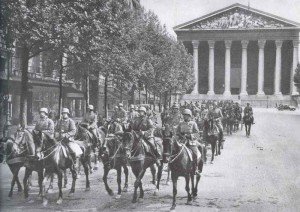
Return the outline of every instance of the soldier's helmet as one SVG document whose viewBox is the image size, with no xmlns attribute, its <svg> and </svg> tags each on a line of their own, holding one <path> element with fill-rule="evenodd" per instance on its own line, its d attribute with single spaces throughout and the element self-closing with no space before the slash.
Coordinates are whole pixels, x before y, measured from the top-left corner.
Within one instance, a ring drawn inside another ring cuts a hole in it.
<svg viewBox="0 0 300 212">
<path fill-rule="evenodd" d="M 134 105 L 130 105 L 130 109 L 135 109 L 135 106 Z"/>
<path fill-rule="evenodd" d="M 146 108 L 142 106 L 142 107 L 139 108 L 139 111 L 144 111 L 146 114 Z"/>
<path fill-rule="evenodd" d="M 118 109 L 118 106 L 115 106 L 114 109 Z"/>
<path fill-rule="evenodd" d="M 90 110 L 94 110 L 94 106 L 93 105 L 89 105 L 88 108 Z"/>
<path fill-rule="evenodd" d="M 191 110 L 187 109 L 186 109 L 183 111 L 183 115 L 187 115 L 192 116 L 192 114 Z"/>
<path fill-rule="evenodd" d="M 121 119 L 120 118 L 116 118 L 115 121 L 115 122 L 120 123 L 121 123 Z"/>
<path fill-rule="evenodd" d="M 40 112 L 39 110 L 40 113 L 45 112 L 43 113 L 48 114 L 48 109 L 46 108 L 40 108 Z"/>
<path fill-rule="evenodd" d="M 123 107 L 123 103 L 119 103 L 118 105 L 119 107 Z"/>
<path fill-rule="evenodd" d="M 62 111 L 62 113 L 65 113 L 70 114 L 69 109 L 67 108 L 63 108 Z"/>
</svg>

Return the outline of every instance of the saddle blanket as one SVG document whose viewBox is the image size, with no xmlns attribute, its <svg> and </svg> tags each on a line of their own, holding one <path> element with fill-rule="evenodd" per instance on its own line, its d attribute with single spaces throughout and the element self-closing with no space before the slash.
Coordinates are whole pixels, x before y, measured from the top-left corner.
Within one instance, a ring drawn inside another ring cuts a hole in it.
<svg viewBox="0 0 300 212">
<path fill-rule="evenodd" d="M 83 153 L 83 152 L 78 144 L 74 142 L 69 142 L 68 145 L 70 149 L 74 152 L 76 157 L 78 157 L 82 155 Z"/>
</svg>

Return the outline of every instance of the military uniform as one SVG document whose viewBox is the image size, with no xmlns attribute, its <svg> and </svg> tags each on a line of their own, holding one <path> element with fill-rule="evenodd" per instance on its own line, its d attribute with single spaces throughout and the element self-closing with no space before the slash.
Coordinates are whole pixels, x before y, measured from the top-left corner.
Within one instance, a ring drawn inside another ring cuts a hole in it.
<svg viewBox="0 0 300 212">
<path fill-rule="evenodd" d="M 160 158 L 161 156 L 158 150 L 157 149 L 158 145 L 155 142 L 154 136 L 153 135 L 154 129 L 154 125 L 153 123 L 147 116 L 143 117 L 139 116 L 139 118 L 138 116 L 130 127 L 131 129 L 137 132 L 142 132 L 143 136 L 143 138 L 152 148 L 154 150 L 157 157 Z"/>
<path fill-rule="evenodd" d="M 127 115 L 127 120 L 129 123 L 133 123 L 135 119 L 139 116 L 139 113 L 136 111 L 129 111 Z"/>
<path fill-rule="evenodd" d="M 177 128 L 176 134 L 182 142 L 183 141 L 187 141 L 187 147 L 192 151 L 193 157 L 193 161 L 195 162 L 195 166 L 197 163 L 198 155 L 201 151 L 200 152 L 199 148 L 201 145 L 197 140 L 197 139 L 199 132 L 196 122 L 192 121 L 189 121 L 187 122 L 184 121 L 180 123 Z"/>
<path fill-rule="evenodd" d="M 88 130 L 93 134 L 96 144 L 99 137 L 100 137 L 98 133 L 97 124 L 97 114 L 93 112 L 91 113 L 87 113 L 84 115 L 82 123 L 88 124 Z"/>
<path fill-rule="evenodd" d="M 251 106 L 248 107 L 247 105 L 244 109 L 244 118 L 246 114 L 250 114 L 249 115 L 251 119 L 252 124 L 254 124 L 253 110 Z"/>
<path fill-rule="evenodd" d="M 220 108 L 216 108 L 212 110 L 209 110 L 207 114 L 207 119 L 210 121 L 214 121 L 215 124 L 219 131 L 219 139 L 220 141 L 223 140 L 223 128 L 221 120 L 223 117 L 222 112 Z"/>
<path fill-rule="evenodd" d="M 76 156 L 74 157 L 78 157 L 83 153 L 80 147 L 74 140 L 74 139 L 76 132 L 76 127 L 75 123 L 72 119 L 68 117 L 69 118 L 63 118 L 59 120 L 57 124 L 55 129 L 59 134 L 59 139 L 67 138 L 68 140 L 69 141 L 65 144 L 70 148 L 71 152 Z"/>
<path fill-rule="evenodd" d="M 38 122 L 37 122 L 35 127 L 34 130 L 38 131 L 42 131 L 41 132 L 46 134 L 51 138 L 55 137 L 54 136 L 54 122 L 50 119 L 47 117 L 43 118 L 40 118 Z"/>
</svg>

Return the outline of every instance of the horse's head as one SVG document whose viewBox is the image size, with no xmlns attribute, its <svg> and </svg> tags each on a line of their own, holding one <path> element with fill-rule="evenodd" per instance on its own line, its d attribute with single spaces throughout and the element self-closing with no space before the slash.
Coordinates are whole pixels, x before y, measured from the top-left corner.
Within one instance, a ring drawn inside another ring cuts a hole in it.
<svg viewBox="0 0 300 212">
<path fill-rule="evenodd" d="M 36 131 L 34 130 L 32 134 L 33 140 L 34 140 L 35 148 L 35 154 L 38 158 L 42 158 L 43 156 L 43 152 L 51 147 L 56 144 L 56 140 L 55 140 L 52 138 L 46 133 L 44 133 L 40 131 Z"/>
<path fill-rule="evenodd" d="M 163 148 L 163 161 L 165 162 L 169 161 L 172 150 L 172 147 L 173 141 L 171 137 L 167 137 L 165 138 L 164 138 L 162 142 Z"/>
<path fill-rule="evenodd" d="M 133 148 L 133 144 L 135 139 L 134 133 L 132 132 L 125 132 L 122 137 L 122 141 L 123 149 L 125 150 L 127 158 L 128 157 L 132 156 L 131 155 L 131 149 Z"/>
</svg>

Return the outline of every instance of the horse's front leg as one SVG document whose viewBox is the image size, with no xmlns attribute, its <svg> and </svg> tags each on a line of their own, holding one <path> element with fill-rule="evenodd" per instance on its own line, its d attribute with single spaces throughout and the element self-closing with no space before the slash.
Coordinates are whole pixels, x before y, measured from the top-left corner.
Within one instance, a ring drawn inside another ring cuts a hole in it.
<svg viewBox="0 0 300 212">
<path fill-rule="evenodd" d="M 156 192 L 155 190 L 154 195 L 158 195 L 160 183 L 161 178 L 162 174 L 163 167 L 163 163 L 164 162 L 160 161 L 160 165 L 158 167 L 157 177 Z"/>
<path fill-rule="evenodd" d="M 75 186 L 77 177 L 77 173 L 73 165 L 70 167 L 70 169 L 72 176 L 72 182 L 71 189 L 69 193 L 69 196 L 73 195 L 75 192 Z"/>
<path fill-rule="evenodd" d="M 117 179 L 118 189 L 118 193 L 116 197 L 117 199 L 121 197 L 121 191 L 122 193 L 121 184 L 121 167 L 120 165 L 117 169 Z"/>
<path fill-rule="evenodd" d="M 156 169 L 154 164 L 150 166 L 150 168 L 152 176 L 152 184 L 156 185 L 155 184 L 156 178 Z"/>
<path fill-rule="evenodd" d="M 185 177 L 186 184 L 185 189 L 188 195 L 188 199 L 186 204 L 189 205 L 191 205 L 192 197 L 191 196 L 189 184 L 190 178 L 189 174 L 188 173 Z"/>
<path fill-rule="evenodd" d="M 68 181 L 67 174 L 67 170 L 64 170 L 63 174 L 64 182 L 64 188 L 68 187 L 67 186 Z"/>
<path fill-rule="evenodd" d="M 140 199 L 143 198 L 144 194 L 142 187 L 140 186 L 141 182 L 142 177 L 143 178 L 145 171 L 145 170 L 142 166 L 140 173 L 138 175 L 134 184 L 134 193 L 132 203 L 136 203 L 137 199 L 137 189 L 140 188 L 140 195 L 139 197 Z"/>
<path fill-rule="evenodd" d="M 126 163 L 123 167 L 125 176 L 125 182 L 123 190 L 123 192 L 127 192 L 128 190 L 128 177 L 129 171 L 127 166 Z"/>
<path fill-rule="evenodd" d="M 28 180 L 30 175 L 31 175 L 32 172 L 33 171 L 28 168 L 26 168 L 23 181 L 24 193 L 24 198 L 27 199 L 29 195 L 28 192 L 28 188 L 29 190 L 28 185 Z"/>
<path fill-rule="evenodd" d="M 172 173 L 171 174 L 172 181 L 173 187 L 173 199 L 172 208 L 171 206 L 170 210 L 175 210 L 176 204 L 177 187 L 177 183 L 178 177 L 176 176 Z"/>
<path fill-rule="evenodd" d="M 109 195 L 112 196 L 114 195 L 113 191 L 109 188 L 107 181 L 107 177 L 110 169 L 107 165 L 104 165 L 104 166 L 103 181 L 105 185 L 105 188 Z"/>
<path fill-rule="evenodd" d="M 16 181 L 16 177 L 17 173 L 15 172 L 13 172 L 13 177 L 11 183 L 11 187 L 8 197 L 12 197 L 13 191 L 14 186 Z"/>
<path fill-rule="evenodd" d="M 62 196 L 62 187 L 63 173 L 62 171 L 58 171 L 57 175 L 58 177 L 58 183 L 59 193 L 59 197 L 57 201 L 58 206 L 59 205 L 62 204 L 63 199 Z"/>
<path fill-rule="evenodd" d="M 85 158 L 81 158 L 81 164 L 82 164 L 84 168 L 84 172 L 86 177 L 86 189 L 84 190 L 88 191 L 90 190 L 90 186 L 89 175 L 89 171 L 88 162 L 83 159 Z"/>
</svg>

